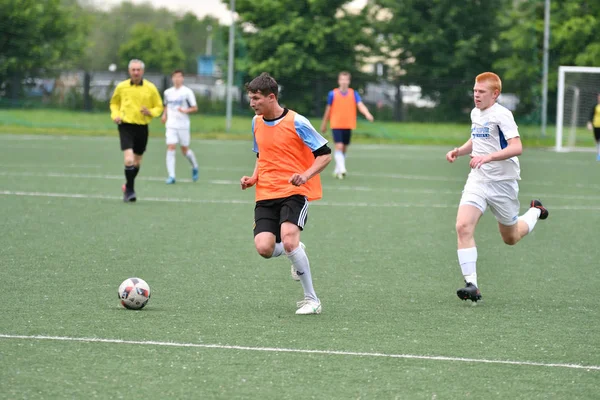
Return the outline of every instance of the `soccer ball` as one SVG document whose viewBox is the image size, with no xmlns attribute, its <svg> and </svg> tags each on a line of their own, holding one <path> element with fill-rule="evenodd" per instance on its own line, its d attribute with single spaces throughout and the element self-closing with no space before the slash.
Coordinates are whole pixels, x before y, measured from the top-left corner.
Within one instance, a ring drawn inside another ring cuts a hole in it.
<svg viewBox="0 0 600 400">
<path fill-rule="evenodd" d="M 128 309 L 138 310 L 143 308 L 148 303 L 150 296 L 150 286 L 142 279 L 133 277 L 125 280 L 118 288 L 118 295 L 121 302 L 122 306 Z"/>
</svg>

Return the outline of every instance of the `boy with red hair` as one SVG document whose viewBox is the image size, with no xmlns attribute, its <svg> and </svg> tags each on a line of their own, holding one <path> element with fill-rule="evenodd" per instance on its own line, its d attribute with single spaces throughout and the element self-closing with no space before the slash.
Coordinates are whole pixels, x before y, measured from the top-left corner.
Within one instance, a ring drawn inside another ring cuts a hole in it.
<svg viewBox="0 0 600 400">
<path fill-rule="evenodd" d="M 464 188 L 457 215 L 456 226 L 458 241 L 458 260 L 467 286 L 456 291 L 459 298 L 476 302 L 482 298 L 478 287 L 476 270 L 477 250 L 474 238 L 475 227 L 488 206 L 497 220 L 500 233 L 504 242 L 509 245 L 514 245 L 533 230 L 538 220 L 548 218 L 548 211 L 539 200 L 532 200 L 528 211 L 519 217 L 518 182 L 520 178 L 520 165 L 517 157 L 522 153 L 522 147 L 517 126 L 511 111 L 496 102 L 501 92 L 502 86 L 501 80 L 495 73 L 485 72 L 476 77 L 473 91 L 475 107 L 471 113 L 471 138 L 461 146 L 448 152 L 445 158 L 452 164 L 459 156 L 470 155 L 470 164 L 471 170 Z"/>
</svg>

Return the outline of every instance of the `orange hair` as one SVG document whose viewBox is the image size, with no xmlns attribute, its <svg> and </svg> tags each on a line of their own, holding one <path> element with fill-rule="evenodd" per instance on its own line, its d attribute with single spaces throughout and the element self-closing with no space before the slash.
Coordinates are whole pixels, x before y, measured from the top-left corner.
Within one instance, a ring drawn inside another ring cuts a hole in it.
<svg viewBox="0 0 600 400">
<path fill-rule="evenodd" d="M 485 72 L 480 74 L 474 79 L 478 83 L 487 82 L 490 86 L 490 87 L 493 91 L 498 90 L 500 93 L 502 90 L 502 82 L 499 76 L 496 74 L 492 72 Z"/>
</svg>

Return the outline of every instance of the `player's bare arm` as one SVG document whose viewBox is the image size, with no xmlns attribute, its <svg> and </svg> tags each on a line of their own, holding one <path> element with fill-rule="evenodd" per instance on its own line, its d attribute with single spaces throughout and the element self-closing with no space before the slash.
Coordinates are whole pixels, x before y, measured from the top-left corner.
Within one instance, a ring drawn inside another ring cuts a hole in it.
<svg viewBox="0 0 600 400">
<path fill-rule="evenodd" d="M 178 111 L 181 112 L 185 114 L 189 114 L 194 113 L 198 111 L 198 107 L 196 106 L 191 106 L 193 107 L 185 108 L 180 107 L 179 106 Z"/>
<path fill-rule="evenodd" d="M 168 109 L 166 106 L 163 111 L 163 113 L 161 117 L 161 121 L 164 125 L 166 123 L 167 119 L 167 113 L 168 115 L 167 111 Z"/>
<path fill-rule="evenodd" d="M 446 158 L 448 162 L 452 163 L 453 162 L 460 156 L 466 155 L 471 153 L 472 151 L 472 139 L 470 139 L 461 146 L 450 151 L 446 154 Z"/>
<path fill-rule="evenodd" d="M 499 161 L 508 159 L 522 154 L 522 144 L 519 137 L 515 137 L 507 140 L 507 147 L 501 150 L 487 155 L 475 156 L 471 156 L 470 167 L 473 168 L 478 168 L 482 165 L 494 161 Z"/>
<path fill-rule="evenodd" d="M 296 186 L 300 186 L 304 184 L 314 176 L 318 174 L 324 170 L 331 160 L 331 154 L 324 154 L 316 157 L 311 167 L 303 173 L 296 173 L 292 175 L 289 180 L 290 183 Z"/>
<path fill-rule="evenodd" d="M 331 106 L 329 105 L 327 105 L 325 109 L 325 110 L 322 123 L 321 126 L 321 133 L 325 133 L 327 130 L 327 124 L 329 120 L 330 116 Z"/>
<path fill-rule="evenodd" d="M 258 157 L 255 164 L 255 168 L 253 173 L 252 176 L 243 176 L 240 181 L 242 191 L 253 186 L 257 183 L 258 179 Z"/>
<path fill-rule="evenodd" d="M 374 118 L 365 105 L 362 101 L 357 104 L 357 106 L 358 110 L 363 114 L 368 121 L 373 122 Z"/>
</svg>

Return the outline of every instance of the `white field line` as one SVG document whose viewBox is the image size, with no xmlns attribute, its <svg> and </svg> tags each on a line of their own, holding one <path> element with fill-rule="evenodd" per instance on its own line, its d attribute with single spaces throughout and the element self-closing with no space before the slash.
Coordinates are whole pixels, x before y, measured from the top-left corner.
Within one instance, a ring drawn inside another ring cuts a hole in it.
<svg viewBox="0 0 600 400">
<path fill-rule="evenodd" d="M 360 202 L 329 202 L 320 200 L 312 203 L 311 206 L 354 207 L 385 208 L 450 208 L 455 209 L 459 206 L 456 204 L 404 203 L 392 202 L 382 203 Z M 22 191 L 0 190 L 0 196 L 42 197 L 57 198 L 84 199 L 117 200 L 122 200 L 121 196 L 97 194 L 61 193 L 45 192 L 32 192 Z M 207 204 L 236 204 L 247 205 L 254 204 L 254 200 L 243 200 L 233 199 L 229 200 L 217 199 L 175 198 L 141 197 L 140 201 L 178 203 Z M 552 206 L 551 210 L 590 211 L 600 211 L 600 205 L 596 206 L 585 206 L 576 205 L 572 206 Z"/>
<path fill-rule="evenodd" d="M 463 192 L 459 190 L 435 189 L 428 189 L 396 188 L 390 187 L 380 188 L 376 188 L 364 186 L 353 186 L 332 184 L 325 187 L 329 190 L 367 192 L 406 193 L 432 195 L 459 195 Z M 54 172 L 16 172 L 0 171 L 0 176 L 64 178 L 95 179 L 117 180 L 121 181 L 125 178 L 121 175 L 97 174 L 77 174 Z M 600 196 L 586 195 L 574 195 L 560 194 L 538 193 L 533 194 L 525 193 L 521 193 L 522 196 L 540 198 L 542 199 L 553 198 L 569 200 L 600 200 Z M 224 185 L 239 185 L 239 181 L 235 180 L 207 180 L 207 184 Z M 163 182 L 165 179 L 161 177 L 143 176 L 137 179 L 145 181 L 150 181 Z M 178 182 L 193 182 L 188 178 L 178 179 Z M 595 185 L 589 185 L 588 188 Z"/>
<path fill-rule="evenodd" d="M 354 159 L 391 160 L 403 160 L 426 161 L 431 161 L 436 160 L 440 162 L 446 162 L 445 157 L 445 152 L 441 156 L 432 154 L 420 155 L 412 153 L 391 154 L 387 153 L 382 154 L 364 153 L 359 153 L 357 154 L 350 154 L 347 158 L 350 160 Z M 526 156 L 521 159 L 521 163 L 525 162 L 529 164 L 546 163 L 565 165 L 571 165 L 592 166 L 597 162 L 595 157 L 587 161 L 585 160 L 566 160 L 564 159 L 560 160 L 536 157 L 526 157 Z"/>
<path fill-rule="evenodd" d="M 549 363 L 525 361 L 483 359 L 441 356 L 379 353 L 346 351 L 301 349 L 245 346 L 213 344 L 183 343 L 175 342 L 149 341 L 136 341 L 115 339 L 95 338 L 71 337 L 36 335 L 22 335 L 0 334 L 0 338 L 4 339 L 23 340 L 40 340 L 70 342 L 101 343 L 152 346 L 187 348 L 217 349 L 262 352 L 308 354 L 313 354 L 329 356 L 370 357 L 423 360 L 492 364 L 558 368 L 577 369 L 581 369 L 589 371 L 600 371 L 600 366 L 590 365 L 559 363 Z"/>
<path fill-rule="evenodd" d="M 420 175 L 389 173 L 376 173 L 356 172 L 352 171 L 350 175 L 360 177 L 405 180 L 431 181 L 444 182 L 466 182 L 468 171 L 461 177 L 453 177 Z M 6 172 L 0 172 L 0 175 L 10 176 L 11 175 L 22 174 L 22 176 L 70 177 L 116 179 L 116 176 L 98 174 L 94 175 L 86 174 L 75 174 L 71 176 L 63 175 L 59 172 L 47 172 L 45 176 L 41 173 L 31 172 Z M 64 166 L 47 164 L 0 164 L 0 167 L 11 168 L 78 168 L 102 168 L 102 165 L 94 164 L 68 164 Z M 540 181 L 528 180 L 526 185 L 533 186 L 542 186 L 547 187 L 566 186 L 580 188 L 589 188 L 600 189 L 600 184 L 580 183 L 574 183 L 566 185 L 562 185 L 549 181 Z M 221 172 L 237 172 L 241 174 L 249 173 L 249 169 L 245 167 L 229 167 L 201 166 L 200 169 L 205 170 Z M 141 176 L 137 179 L 156 181 L 164 180 L 166 178 L 158 177 L 147 177 Z M 178 179 L 178 181 L 185 182 L 192 181 L 189 179 Z M 119 179 L 124 178 L 120 175 Z M 590 163 L 583 162 L 586 165 Z M 556 161 L 552 160 L 553 164 Z"/>
<path fill-rule="evenodd" d="M 36 141 L 106 141 L 115 142 L 118 138 L 115 131 L 115 136 L 80 136 L 58 135 L 32 135 L 10 134 L 0 134 L 0 141 L 12 141 L 16 142 L 21 141 L 25 142 Z M 356 150 L 367 151 L 407 151 L 411 152 L 418 151 L 431 152 L 431 150 L 439 150 L 443 157 L 450 147 L 443 145 L 381 144 L 353 144 L 351 148 Z M 223 145 L 246 146 L 250 152 L 252 147 L 251 142 L 251 134 L 249 129 L 248 140 L 230 140 L 208 139 L 198 139 L 195 146 L 199 147 L 206 145 Z M 580 147 L 570 148 L 570 151 L 575 153 L 588 152 L 596 152 L 596 148 L 592 146 L 587 147 Z M 554 147 L 536 148 L 532 150 L 541 153 L 549 153 L 554 154 Z M 164 143 L 164 139 L 157 137 L 150 137 L 150 141 L 159 141 Z M 580 161 L 583 165 L 592 164 L 584 161 Z M 536 161 L 549 162 L 549 161 L 536 159 Z M 377 154 L 374 158 L 379 158 L 381 154 Z M 575 160 L 574 163 L 580 163 Z"/>
<path fill-rule="evenodd" d="M 13 196 L 38 197 L 63 198 L 78 199 L 89 199 L 112 200 L 122 200 L 122 196 L 95 194 L 58 193 L 44 192 L 34 192 L 16 191 L 0 190 L 0 195 Z M 220 200 L 202 199 L 180 198 L 167 198 L 145 197 L 144 196 L 143 201 L 156 202 L 179 203 L 215 204 L 242 204 L 246 205 L 250 204 L 254 204 L 254 202 L 250 200 Z"/>
<path fill-rule="evenodd" d="M 104 167 L 100 164 L 63 164 L 59 165 L 55 164 L 28 164 L 24 163 L 22 164 L 19 163 L 15 164 L 0 164 L 0 168 L 75 168 L 94 169 L 98 169 Z"/>
</svg>

